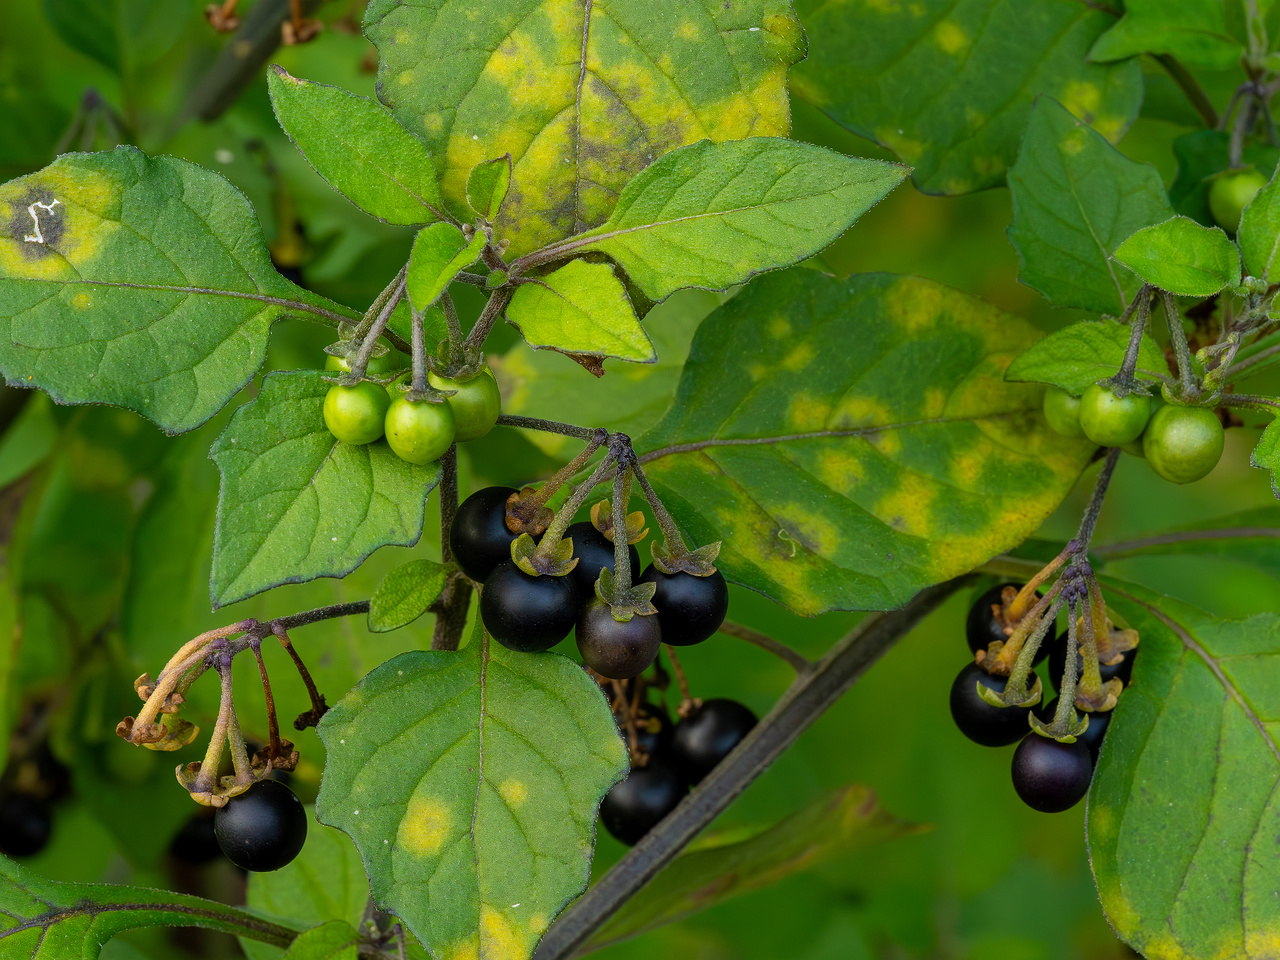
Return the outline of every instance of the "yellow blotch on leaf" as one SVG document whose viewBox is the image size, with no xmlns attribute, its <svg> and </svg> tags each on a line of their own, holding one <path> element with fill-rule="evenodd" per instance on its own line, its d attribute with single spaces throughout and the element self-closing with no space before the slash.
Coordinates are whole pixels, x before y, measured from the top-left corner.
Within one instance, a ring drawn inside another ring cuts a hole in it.
<svg viewBox="0 0 1280 960">
<path fill-rule="evenodd" d="M 794 395 L 789 403 L 787 421 L 793 431 L 799 433 L 813 432 L 825 429 L 831 408 L 828 400 L 802 392 Z"/>
<path fill-rule="evenodd" d="M 452 820 L 451 811 L 439 801 L 429 797 L 415 796 L 411 801 L 397 833 L 397 846 L 409 853 L 421 857 L 431 856 L 439 852 L 448 836 Z"/>
<path fill-rule="evenodd" d="M 819 480 L 826 486 L 837 493 L 848 496 L 865 476 L 865 469 L 861 460 L 851 451 L 847 443 L 832 446 L 818 457 L 815 472 Z"/>
<path fill-rule="evenodd" d="M 815 356 L 815 349 L 811 342 L 801 342 L 790 351 L 782 361 L 782 366 L 789 371 L 798 372 L 808 366 Z"/>
<path fill-rule="evenodd" d="M 925 145 L 921 142 L 906 135 L 903 129 L 884 127 L 876 131 L 876 139 L 893 151 L 904 161 L 911 164 L 915 164 L 925 152 Z"/>
<path fill-rule="evenodd" d="M 72 158 L 61 160 L 34 174 L 11 181 L 0 188 L 0 276 L 32 280 L 76 279 L 84 272 L 83 268 L 101 252 L 103 245 L 117 228 L 121 188 L 113 179 Z"/>
<path fill-rule="evenodd" d="M 841 430 L 887 426 L 897 421 L 894 412 L 882 399 L 872 396 L 850 395 L 842 398 L 830 417 L 830 428 Z"/>
<path fill-rule="evenodd" d="M 532 915 L 529 920 L 527 925 L 530 930 L 537 935 L 541 935 L 548 928 L 549 924 L 547 916 L 541 912 L 537 912 Z"/>
<path fill-rule="evenodd" d="M 903 472 L 898 475 L 896 487 L 884 495 L 872 508 L 871 512 L 884 523 L 897 531 L 911 536 L 930 537 L 936 533 L 931 522 L 932 505 L 937 496 L 937 489 L 921 476 L 911 473 Z"/>
<path fill-rule="evenodd" d="M 513 807 L 522 805 L 528 798 L 528 787 L 522 780 L 509 779 L 501 783 L 498 788 L 499 793 L 506 804 Z"/>
<path fill-rule="evenodd" d="M 92 306 L 92 298 L 87 292 L 79 292 L 72 297 L 70 302 L 75 307 L 82 310 L 87 309 Z"/>
<path fill-rule="evenodd" d="M 480 932 L 481 949 L 485 960 L 521 960 L 529 955 L 532 944 L 529 936 L 517 933 L 517 928 L 498 910 L 488 905 L 481 905 Z"/>
<path fill-rule="evenodd" d="M 771 337 L 778 339 L 784 339 L 790 335 L 792 331 L 792 325 L 786 317 L 781 315 L 777 315 L 770 319 L 768 326 L 768 331 Z"/>
<path fill-rule="evenodd" d="M 459 943 L 454 945 L 448 955 L 449 960 L 478 960 L 479 954 L 479 942 L 478 937 L 472 937 Z"/>
<path fill-rule="evenodd" d="M 700 36 L 700 32 L 696 24 L 688 20 L 684 20 L 676 30 L 676 35 L 682 39 L 692 41 L 698 40 Z"/>
<path fill-rule="evenodd" d="M 1079 118 L 1089 121 L 1099 108 L 1102 101 L 1102 90 L 1095 84 L 1087 81 L 1073 80 L 1066 85 L 1059 98 L 1060 102 L 1072 113 Z"/>
<path fill-rule="evenodd" d="M 969 42 L 969 37 L 961 27 L 952 20 L 942 20 L 935 29 L 934 36 L 938 45 L 944 52 L 954 55 L 963 51 Z"/>
</svg>

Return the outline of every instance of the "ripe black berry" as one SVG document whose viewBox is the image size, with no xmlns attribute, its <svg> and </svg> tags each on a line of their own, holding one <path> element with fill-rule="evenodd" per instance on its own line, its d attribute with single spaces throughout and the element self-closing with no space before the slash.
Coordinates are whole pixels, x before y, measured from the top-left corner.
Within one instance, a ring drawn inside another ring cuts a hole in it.
<svg viewBox="0 0 1280 960">
<path fill-rule="evenodd" d="M 46 802 L 21 794 L 13 794 L 0 801 L 0 851 L 12 857 L 24 857 L 33 855 L 41 851 L 49 841 L 52 828 L 52 811 Z"/>
<path fill-rule="evenodd" d="M 673 725 L 665 707 L 649 703 L 643 703 L 638 707 L 634 722 L 637 752 L 651 758 L 656 757 L 668 759 L 673 731 Z M 630 746 L 625 720 L 617 716 L 618 725 L 624 740 Z"/>
<path fill-rule="evenodd" d="M 581 605 L 578 590 L 571 576 L 529 576 L 508 559 L 498 566 L 485 582 L 481 593 L 480 610 L 484 625 L 491 635 L 506 647 L 522 652 L 534 652 L 548 649 L 565 638 L 575 625 Z"/>
<path fill-rule="evenodd" d="M 466 575 L 477 582 L 484 582 L 498 565 L 511 559 L 510 546 L 516 535 L 507 528 L 505 521 L 507 499 L 518 491 L 509 487 L 489 487 L 480 490 L 468 497 L 458 508 L 450 530 L 449 542 L 453 557 Z"/>
<path fill-rule="evenodd" d="M 1041 812 L 1051 813 L 1064 811 L 1072 807 L 1082 799 L 1088 790 L 1092 774 L 1092 762 L 1088 747 L 1080 740 L 1070 743 L 1061 743 L 1033 732 L 1023 739 L 1014 754 L 1012 762 L 1012 774 L 1013 784 L 1020 798 L 1029 806 Z"/>
<path fill-rule="evenodd" d="M 612 573 L 615 569 L 615 545 L 588 520 L 570 525 L 565 534 L 573 542 L 573 555 L 579 561 L 571 573 L 577 583 L 580 594 L 584 599 L 595 596 L 595 584 L 603 567 L 607 567 Z M 639 554 L 634 545 L 628 545 L 632 574 L 640 568 Z"/>
<path fill-rule="evenodd" d="M 728 607 L 728 593 L 726 581 L 718 571 L 707 577 L 698 577 L 682 571 L 672 575 L 665 574 L 650 565 L 639 578 L 639 582 L 651 582 L 657 584 L 653 601 L 662 628 L 663 642 L 674 646 L 685 646 L 698 643 L 712 636 L 724 621 Z"/>
<path fill-rule="evenodd" d="M 1049 664 L 1049 676 L 1055 686 L 1059 685 L 1065 672 L 1068 643 L 1067 637 L 1064 633 L 1052 646 Z M 1100 675 L 1103 683 L 1117 676 L 1127 686 L 1133 671 L 1133 661 L 1137 653 L 1136 649 L 1125 653 L 1122 662 L 1113 665 L 1099 664 Z M 1077 653 L 1077 682 L 1083 674 L 1083 657 Z"/>
<path fill-rule="evenodd" d="M 604 677 L 620 680 L 635 677 L 651 665 L 658 654 L 662 641 L 661 629 L 656 615 L 636 615 L 626 622 L 615 621 L 608 604 L 594 597 L 583 607 L 577 623 L 576 638 L 579 652 L 587 666 Z"/>
<path fill-rule="evenodd" d="M 1112 716 L 1113 711 L 1087 713 L 1089 723 L 1086 732 L 1076 739 L 1086 744 L 1092 760 L 1096 764 L 1101 747 Z M 1056 712 L 1058 698 L 1055 698 L 1037 710 L 1038 716 L 1046 723 L 1050 722 Z"/>
<path fill-rule="evenodd" d="M 231 862 L 245 870 L 259 872 L 278 870 L 292 861 L 302 849 L 307 835 L 307 814 L 301 802 L 291 789 L 280 782 L 268 779 L 255 783 L 248 791 L 232 798 L 214 813 L 215 836 L 223 852 Z"/>
<path fill-rule="evenodd" d="M 1002 583 L 985 592 L 975 601 L 966 618 L 966 637 L 970 650 L 975 653 L 979 650 L 986 650 L 993 641 L 1006 642 L 1009 638 L 993 609 L 1002 605 L 1003 601 L 1002 593 L 1007 586 L 1020 591 L 1025 584 L 1015 583 Z M 1050 642 L 1047 640 L 1042 642 L 1037 652 L 1034 663 L 1039 664 L 1049 653 Z"/>
<path fill-rule="evenodd" d="M 746 706 L 729 699 L 713 699 L 704 702 L 676 726 L 672 743 L 672 757 L 678 771 L 689 784 L 697 784 L 727 756 L 757 723 L 757 718 Z"/>
<path fill-rule="evenodd" d="M 676 807 L 687 791 L 675 769 L 659 760 L 651 760 L 647 766 L 632 769 L 625 780 L 615 785 L 604 798 L 600 810 L 600 820 L 611 835 L 624 844 L 634 845 Z"/>
<path fill-rule="evenodd" d="M 961 670 L 951 688 L 950 706 L 953 719 L 961 732 L 972 741 L 985 746 L 996 747 L 1012 744 L 1024 736 L 1029 728 L 1027 717 L 1028 708 L 993 706 L 979 697 L 976 688 L 978 682 L 997 692 L 1003 692 L 1008 678 L 990 675 L 971 662 Z"/>
</svg>

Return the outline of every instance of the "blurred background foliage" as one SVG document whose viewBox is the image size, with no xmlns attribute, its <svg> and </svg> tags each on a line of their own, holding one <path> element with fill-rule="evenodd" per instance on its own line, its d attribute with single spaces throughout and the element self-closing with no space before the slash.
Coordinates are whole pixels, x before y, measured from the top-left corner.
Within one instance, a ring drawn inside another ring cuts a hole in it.
<svg viewBox="0 0 1280 960">
<path fill-rule="evenodd" d="M 0 538 L 5 546 L 0 625 L 16 639 L 0 646 L 0 715 L 12 734 L 4 785 L 65 766 L 71 778 L 57 802 L 52 843 L 26 865 L 47 878 L 149 883 L 242 903 L 245 880 L 221 859 L 198 866 L 173 855 L 192 834 L 194 806 L 173 781 L 172 764 L 196 758 L 137 751 L 114 736 L 115 723 L 137 707 L 131 684 L 199 630 L 247 616 L 269 617 L 370 594 L 384 571 L 411 555 L 437 555 L 430 532 L 415 549 L 384 549 L 348 579 L 284 587 L 211 615 L 207 584 L 218 476 L 206 453 L 228 414 L 187 436 L 168 438 L 133 414 L 102 407 L 56 408 L 42 396 L 4 387 L 0 408 Z M 966 741 L 949 720 L 946 692 L 967 654 L 961 634 L 967 594 L 954 598 L 898 646 L 730 809 L 718 827 L 771 822 L 802 807 L 822 789 L 856 781 L 874 787 L 891 812 L 932 829 L 837 860 L 597 955 L 617 960 L 665 955 L 698 960 L 925 958 L 944 960 L 1060 960 L 1130 956 L 1108 929 L 1093 890 L 1083 840 L 1083 806 L 1059 816 L 1040 816 L 1018 802 L 1007 775 L 1010 750 L 984 750 Z M 413 233 L 373 221 L 327 187 L 279 132 L 259 74 L 223 114 L 205 123 L 188 117 L 225 42 L 203 19 L 203 0 L 6 0 L 0 11 L 0 181 L 37 169 L 63 151 L 134 143 L 149 152 L 183 156 L 225 174 L 252 200 L 280 269 L 326 295 L 363 310 L 406 258 Z M 1076 319 L 1017 282 L 1018 261 L 1004 234 L 1012 212 L 1007 189 L 941 199 L 922 195 L 908 182 L 823 255 L 828 270 L 914 273 L 956 286 L 1052 329 Z M 696 324 L 723 298 L 691 291 L 659 307 L 646 321 L 661 354 L 657 367 L 615 367 L 599 382 L 558 353 L 534 353 L 503 329 L 491 340 L 508 410 L 572 419 L 587 404 L 602 425 L 638 434 L 666 408 Z M 1227 454 L 1211 477 L 1184 488 L 1157 481 L 1143 460 L 1124 458 L 1099 526 L 1099 543 L 1275 502 L 1265 473 L 1247 465 L 1258 431 L 1252 423 L 1229 433 Z M 1275 608 L 1280 595 L 1274 578 L 1252 566 L 1192 555 L 1115 561 L 1107 569 L 1229 617 Z M 376 635 L 353 618 L 300 629 L 294 638 L 331 702 L 373 666 L 402 649 L 429 644 L 429 623 Z M 376 54 L 358 32 L 361 0 L 338 0 L 319 7 L 326 28 L 316 40 L 272 55 L 293 74 L 373 96 Z M 688 651 L 685 662 L 696 695 L 736 697 L 762 715 L 789 682 L 788 667 L 754 647 L 725 637 Z M 500 428 L 464 450 L 462 488 L 536 480 L 568 457 L 563 441 Z M 1170 143 L 1197 123 L 1178 91 L 1152 65 L 1143 114 L 1119 146 L 1131 157 L 1154 163 L 1168 184 L 1176 172 Z M 737 591 L 732 614 L 814 657 L 858 620 L 857 613 L 799 619 L 758 596 Z M 113 959 L 239 956 L 232 940 L 193 931 L 142 931 L 109 943 L 102 956 Z M 268 368 L 320 367 L 328 332 L 286 322 L 275 330 Z M 886 155 L 796 102 L 793 136 L 852 154 Z M 296 737 L 305 758 L 292 782 L 306 800 L 314 797 L 324 754 L 312 730 Z M 302 687 L 277 649 L 268 655 L 284 712 L 307 705 Z M 1092 472 L 1041 533 L 1060 542 L 1074 532 Z M 264 738 L 263 711 L 247 661 L 239 711 L 250 731 Z M 212 682 L 192 689 L 195 711 L 209 721 L 217 708 Z M 1200 76 L 1220 108 L 1238 78 Z M 596 870 L 606 869 L 624 849 L 602 832 Z"/>
</svg>

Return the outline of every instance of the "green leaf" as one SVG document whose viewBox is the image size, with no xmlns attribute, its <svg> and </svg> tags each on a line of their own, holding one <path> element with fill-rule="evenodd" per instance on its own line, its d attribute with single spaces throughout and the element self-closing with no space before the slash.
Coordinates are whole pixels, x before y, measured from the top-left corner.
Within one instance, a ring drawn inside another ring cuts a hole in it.
<svg viewBox="0 0 1280 960">
<path fill-rule="evenodd" d="M 442 194 L 462 211 L 467 178 L 476 165 L 507 152 L 513 157 L 512 188 L 496 220 L 497 235 L 511 240 L 513 257 L 598 225 L 607 218 L 621 188 L 656 157 L 703 138 L 719 141 L 787 134 L 790 125 L 785 71 L 804 54 L 803 33 L 786 0 L 744 0 L 725 7 L 720 0 L 593 0 L 591 4 L 548 5 L 532 0 L 480 0 L 462 5 L 374 0 L 365 12 L 366 33 L 379 49 L 378 94 L 405 126 L 420 136 L 440 164 Z"/>
<path fill-rule="evenodd" d="M 1276 497 L 1280 500 L 1280 417 L 1269 422 L 1251 455 L 1250 462 L 1252 466 L 1270 471 L 1272 476 L 1272 489 Z"/>
<path fill-rule="evenodd" d="M 614 357 L 635 362 L 652 363 L 657 359 L 652 343 L 637 319 L 625 289 L 610 265 L 574 260 L 554 272 L 518 287 L 506 311 L 507 320 L 519 329 L 526 341 L 533 347 L 556 350 L 563 353 L 599 357 Z"/>
<path fill-rule="evenodd" d="M 424 614 L 439 596 L 446 582 L 449 570 L 443 565 L 430 560 L 420 559 L 396 567 L 385 576 L 372 597 L 368 617 L 369 629 L 374 632 L 388 632 L 406 626 Z"/>
<path fill-rule="evenodd" d="M 1204 298 L 1213 295 L 1227 286 L 1238 284 L 1241 279 L 1239 251 L 1220 228 L 1207 228 L 1186 217 L 1179 216 L 1137 232 L 1124 241 L 1115 252 L 1115 259 L 1131 269 L 1144 281 L 1176 295 Z"/>
<path fill-rule="evenodd" d="M 381 665 L 326 714 L 318 729 L 328 756 L 317 808 L 318 818 L 351 834 L 363 858 L 376 902 L 401 918 L 434 956 L 527 958 L 544 930 L 567 902 L 587 886 L 597 807 L 606 790 L 626 772 L 626 753 L 610 711 L 598 688 L 574 662 L 553 653 L 521 654 L 498 646 L 481 631 L 461 652 L 408 652 Z"/>
<path fill-rule="evenodd" d="M 1273 954 L 1280 917 L 1274 893 L 1280 882 L 1280 862 L 1273 839 L 1280 830 L 1275 792 L 1280 782 L 1280 755 L 1273 723 L 1280 710 L 1280 620 L 1272 612 L 1237 621 L 1221 621 L 1180 602 L 1127 584 L 1106 586 L 1108 605 L 1141 634 L 1141 645 L 1132 683 L 1120 698 L 1093 777 L 1088 806 L 1088 842 L 1102 907 L 1119 936 L 1148 957 L 1264 957 Z"/>
<path fill-rule="evenodd" d="M 469 242 L 458 228 L 448 223 L 438 223 L 423 229 L 417 234 L 412 248 L 407 277 L 407 291 L 415 309 L 422 311 L 432 306 L 458 274 L 476 262 L 485 248 L 487 237 L 481 232 L 476 232 Z"/>
<path fill-rule="evenodd" d="M 58 427 L 49 399 L 42 394 L 34 394 L 27 399 L 15 420 L 0 440 L 0 488 L 6 487 L 32 470 L 52 452 L 58 436 Z"/>
<path fill-rule="evenodd" d="M 1178 213 L 1185 215 L 1206 226 L 1215 226 L 1208 202 L 1209 192 L 1214 176 L 1229 167 L 1229 133 L 1216 130 L 1199 130 L 1177 138 L 1173 144 L 1173 151 L 1178 163 L 1176 176 L 1169 190 L 1170 199 Z M 1273 174 L 1280 159 L 1280 150 L 1261 140 L 1246 142 L 1243 153 L 1243 162 L 1252 165 L 1269 177 Z"/>
<path fill-rule="evenodd" d="M 466 188 L 467 203 L 474 213 L 487 220 L 493 220 L 497 215 L 507 194 L 512 174 L 512 159 L 509 153 L 501 157 L 479 164 L 473 168 L 468 176 Z"/>
<path fill-rule="evenodd" d="M 298 936 L 284 956 L 284 960 L 356 960 L 359 936 L 349 923 L 339 920 L 333 920 L 306 931 Z"/>
<path fill-rule="evenodd" d="M 439 465 L 416 466 L 398 458 L 383 440 L 360 447 L 339 443 L 326 429 L 321 408 L 330 385 L 319 370 L 269 374 L 255 400 L 237 409 L 210 452 L 222 475 L 210 592 L 215 606 L 223 606 L 282 583 L 294 583 L 325 576 L 345 576 L 380 546 L 416 544 L 422 529 L 426 497 L 439 480 Z"/>
<path fill-rule="evenodd" d="M 296 931 L 254 916 L 242 910 L 200 898 L 151 889 L 116 885 L 54 882 L 37 877 L 6 858 L 0 857 L 0 956 L 8 960 L 96 960 L 105 942 L 124 930 L 158 926 L 194 926 L 286 946 L 296 937 Z"/>
<path fill-rule="evenodd" d="M 185 161 L 167 157 L 151 159 L 132 148 L 122 147 L 110 153 L 65 155 L 41 171 L 0 186 L 0 370 L 10 383 L 41 388 L 63 403 L 110 403 L 139 412 L 172 433 L 188 430 L 207 420 L 253 377 L 264 360 L 271 323 L 288 315 L 337 324 L 356 315 L 285 280 L 273 267 L 261 233 L 246 199 L 225 179 Z"/>
<path fill-rule="evenodd" d="M 376 101 L 357 96 L 340 88 L 298 79 L 276 64 L 268 72 L 268 84 L 278 123 L 316 171 L 334 188 L 367 213 L 393 224 L 423 224 L 437 220 L 441 203 L 432 158 L 423 145 Z"/>
<path fill-rule="evenodd" d="M 1007 380 L 1044 383 L 1058 386 L 1075 396 L 1080 396 L 1088 386 L 1117 373 L 1127 351 L 1131 331 L 1128 325 L 1109 320 L 1079 322 L 1050 334 L 1030 347 L 1010 364 L 1005 375 Z M 1135 373 L 1140 381 L 1151 382 L 1170 376 L 1164 354 L 1149 333 L 1144 332 L 1140 345 L 1138 362 Z"/>
<path fill-rule="evenodd" d="M 1280 188 L 1274 175 L 1269 183 L 1264 186 L 1244 208 L 1237 236 L 1237 241 L 1246 274 L 1261 279 L 1272 280 L 1276 277 L 1275 262 L 1280 249 Z"/>
<path fill-rule="evenodd" d="M 873 844 L 880 843 L 926 829 L 894 817 L 882 808 L 873 790 L 853 785 L 826 791 L 801 810 L 739 842 L 718 842 L 714 836 L 701 838 L 696 849 L 685 851 L 612 916 L 590 943 L 590 948 L 598 948 L 683 919 L 734 897 L 773 884 L 787 876 Z"/>
<path fill-rule="evenodd" d="M 1153 166 L 1128 159 L 1103 137 L 1050 97 L 1041 97 L 1034 108 L 1018 159 L 1007 175 L 1015 212 L 1008 234 L 1021 260 L 1020 280 L 1043 294 L 1055 305 L 1120 314 L 1143 282 L 1110 258 L 1121 242 L 1136 231 L 1174 216 L 1160 174 Z"/>
<path fill-rule="evenodd" d="M 1090 59 L 1102 62 L 1125 59 L 1145 53 L 1173 55 L 1186 63 L 1213 69 L 1225 69 L 1234 67 L 1244 52 L 1242 42 L 1228 30 L 1226 7 L 1237 0 L 1126 0 L 1124 17 L 1097 40 L 1090 52 Z"/>
<path fill-rule="evenodd" d="M 175 5 L 169 0 L 42 0 L 45 15 L 60 37 L 72 48 L 87 55 L 118 73 L 133 73 L 165 54 L 179 41 L 190 22 L 191 5 Z"/>
<path fill-rule="evenodd" d="M 1198 554 L 1250 565 L 1280 580 L 1280 504 L 1235 513 L 1227 516 L 1204 518 L 1129 540 L 1095 546 L 1090 552 L 1107 561 L 1147 555 Z"/>
<path fill-rule="evenodd" d="M 556 255 L 600 251 L 615 259 L 650 299 L 661 300 L 682 287 L 725 289 L 764 271 L 790 265 L 825 248 L 904 179 L 909 171 L 895 164 L 845 156 L 820 147 L 776 138 L 757 137 L 726 143 L 699 142 L 667 154 L 626 185 L 609 220 L 599 228 L 537 255 L 544 260 Z"/>
<path fill-rule="evenodd" d="M 1085 55 L 1097 37 L 1115 22 L 1114 15 L 1077 0 L 927 0 L 861 4 L 857 8 L 819 0 L 802 0 L 796 5 L 810 38 L 809 57 L 793 71 L 792 90 L 799 96 L 854 133 L 877 142 L 914 167 L 913 182 L 926 193 L 959 194 L 1002 184 L 1007 167 L 1014 162 L 1036 96 L 1052 96 L 1112 142 L 1118 142 L 1138 114 L 1143 89 L 1141 69 L 1136 61 L 1114 65 L 1088 64 Z"/>
<path fill-rule="evenodd" d="M 957 575 L 1027 538 L 1070 490 L 1094 449 L 1090 443 L 1066 441 L 1048 430 L 1040 416 L 1041 388 L 1004 382 L 1005 368 L 1039 336 L 1029 324 L 953 289 L 919 278 L 870 273 L 839 281 L 803 268 L 759 279 L 704 321 L 694 341 L 674 404 L 662 421 L 636 443 L 645 470 L 684 530 L 698 543 L 725 541 L 717 563 L 725 576 L 808 616 L 832 609 L 890 609 L 903 603 L 924 586 Z"/>
</svg>

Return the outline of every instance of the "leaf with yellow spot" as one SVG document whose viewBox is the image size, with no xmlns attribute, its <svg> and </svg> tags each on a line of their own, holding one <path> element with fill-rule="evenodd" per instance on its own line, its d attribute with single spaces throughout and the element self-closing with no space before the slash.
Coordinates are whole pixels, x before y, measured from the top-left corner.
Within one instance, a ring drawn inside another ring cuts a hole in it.
<svg viewBox="0 0 1280 960">
<path fill-rule="evenodd" d="M 1091 785 L 1088 804 L 1088 838 L 1090 857 L 1102 905 L 1118 935 L 1148 957 L 1227 957 L 1252 960 L 1274 957 L 1280 941 L 1280 851 L 1274 839 L 1280 834 L 1280 618 L 1271 612 L 1236 621 L 1221 620 L 1183 603 L 1130 584 L 1104 583 L 1108 607 L 1141 635 L 1131 684 L 1125 689 L 1109 725 Z"/>
<path fill-rule="evenodd" d="M 364 29 L 379 51 L 378 94 L 401 122 L 425 141 L 440 166 L 442 193 L 458 212 L 466 209 L 466 182 L 474 166 L 508 152 L 513 164 L 509 193 L 496 221 L 498 235 L 510 239 L 516 256 L 598 225 L 607 218 L 623 186 L 653 160 L 684 144 L 788 134 L 787 69 L 804 54 L 804 37 L 787 0 L 481 0 L 463 5 L 429 0 L 374 0 L 367 8 Z"/>
<path fill-rule="evenodd" d="M 436 958 L 526 959 L 553 918 L 588 882 L 597 808 L 606 790 L 625 774 L 628 759 L 611 712 L 598 688 L 574 662 L 552 653 L 526 654 L 505 650 L 480 631 L 462 652 L 409 652 L 380 665 L 326 715 L 318 728 L 328 756 L 316 813 L 319 819 L 350 834 L 360 852 L 378 904 L 399 916 Z"/>
<path fill-rule="evenodd" d="M 109 153 L 65 155 L 40 171 L 0 186 L 0 371 L 11 384 L 43 389 L 61 403 L 111 403 L 141 413 L 171 434 L 189 430 L 209 419 L 254 376 L 264 361 L 271 324 L 284 317 L 300 317 L 335 324 L 356 318 L 351 311 L 291 283 L 275 270 L 249 203 L 226 179 L 186 161 L 168 157 L 150 158 L 128 146 Z"/>
<path fill-rule="evenodd" d="M 1004 382 L 1005 368 L 1040 336 L 1031 325 L 954 289 L 918 278 L 871 274 L 840 281 L 800 268 L 760 278 L 703 322 L 695 338 L 673 406 L 659 423 L 636 443 L 644 469 L 686 533 L 695 542 L 724 541 L 717 565 L 728 579 L 752 588 L 806 616 L 833 609 L 890 609 L 926 586 L 964 572 L 1026 539 L 1066 496 L 1094 450 L 1093 444 L 1065 440 L 1049 430 L 1040 415 L 1041 387 Z M 802 367 L 791 361 L 803 343 L 815 347 Z"/>
<path fill-rule="evenodd" d="M 1086 57 L 1096 38 L 1115 23 L 1115 16 L 1096 4 L 1065 0 L 923 0 L 865 5 L 798 0 L 796 6 L 810 39 L 809 57 L 792 72 L 792 91 L 849 130 L 882 144 L 915 169 L 914 181 L 922 191 L 935 194 L 960 194 L 1001 184 L 1015 159 L 1035 99 L 1042 94 L 1053 97 L 1111 141 L 1119 141 L 1137 115 L 1143 96 L 1142 72 L 1136 60 L 1115 64 L 1091 64 Z"/>
</svg>

